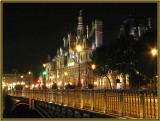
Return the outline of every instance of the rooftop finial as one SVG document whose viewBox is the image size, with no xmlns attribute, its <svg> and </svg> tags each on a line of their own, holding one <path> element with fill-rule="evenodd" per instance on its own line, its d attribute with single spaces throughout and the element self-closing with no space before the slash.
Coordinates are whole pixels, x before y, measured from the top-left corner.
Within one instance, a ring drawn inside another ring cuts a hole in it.
<svg viewBox="0 0 160 121">
<path fill-rule="evenodd" d="M 82 16 L 82 10 L 80 10 L 80 16 Z"/>
</svg>

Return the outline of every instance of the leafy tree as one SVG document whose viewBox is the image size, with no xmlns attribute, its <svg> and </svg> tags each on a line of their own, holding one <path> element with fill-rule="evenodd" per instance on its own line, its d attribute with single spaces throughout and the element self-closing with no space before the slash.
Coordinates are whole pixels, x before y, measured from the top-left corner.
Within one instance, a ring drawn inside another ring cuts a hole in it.
<svg viewBox="0 0 160 121">
<path fill-rule="evenodd" d="M 153 76 L 153 70 L 154 64 L 153 66 L 154 59 L 151 53 L 151 49 L 155 47 L 156 47 L 157 39 L 156 32 L 152 31 L 148 30 L 150 31 L 148 31 L 144 34 L 143 35 L 137 43 L 136 42 L 134 46 L 136 54 L 136 55 L 138 62 L 136 67 L 137 69 L 138 70 L 145 75 L 147 75 L 149 79 L 150 78 Z"/>
<path fill-rule="evenodd" d="M 109 60 L 111 59 L 107 57 L 112 53 L 109 53 L 109 48 L 106 47 L 106 46 L 102 46 L 98 48 L 94 51 L 93 51 L 91 59 L 92 59 L 93 63 L 97 64 L 96 65 L 96 70 L 94 71 L 96 75 L 98 75 L 100 77 L 105 76 L 108 78 L 110 86 L 110 88 L 112 88 L 111 85 L 111 83 L 108 77 L 107 76 L 107 74 L 109 70 L 109 66 L 108 65 L 110 64 L 106 64 L 108 63 L 106 62 L 111 63 L 113 62 Z"/>
<path fill-rule="evenodd" d="M 92 58 L 93 62 L 97 64 L 96 71 L 97 75 L 102 76 L 108 75 L 107 74 L 109 70 L 118 70 L 120 74 L 121 73 L 126 73 L 130 74 L 130 84 L 133 86 L 139 85 L 139 83 L 141 84 L 145 84 L 144 80 L 148 81 L 151 77 L 153 74 L 153 58 L 151 54 L 149 56 L 148 52 L 149 54 L 151 50 L 151 47 L 154 47 L 156 42 L 156 37 L 153 31 L 148 31 L 137 41 L 134 40 L 133 37 L 127 38 L 129 39 L 124 38 L 114 39 L 111 44 L 110 46 L 102 46 L 98 48 L 94 51 L 93 52 Z M 141 74 L 137 74 L 136 71 L 138 70 Z M 148 75 L 148 77 L 146 76 L 144 75 Z"/>
<path fill-rule="evenodd" d="M 106 76 L 109 70 L 118 70 L 119 73 L 129 73 L 134 72 L 135 68 L 136 59 L 135 54 L 135 52 L 133 46 L 133 39 L 127 39 L 127 40 L 123 38 L 124 39 L 116 39 L 115 42 L 117 44 L 113 44 L 108 47 L 106 46 L 102 46 L 98 48 L 94 51 L 93 51 L 92 55 L 92 59 L 94 63 L 96 63 L 97 66 L 96 71 L 97 75 L 102 76 Z"/>
</svg>

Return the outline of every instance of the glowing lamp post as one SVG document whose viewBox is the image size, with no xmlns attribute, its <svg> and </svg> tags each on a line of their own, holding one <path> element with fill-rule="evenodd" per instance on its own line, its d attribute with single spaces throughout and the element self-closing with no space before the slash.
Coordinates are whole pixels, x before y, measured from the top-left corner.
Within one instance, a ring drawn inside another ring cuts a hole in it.
<svg viewBox="0 0 160 121">
<path fill-rule="evenodd" d="M 78 53 L 78 60 L 79 66 L 78 67 L 79 71 L 78 78 L 78 87 L 81 88 L 80 75 L 80 52 L 82 51 L 82 47 L 83 46 L 77 45 L 76 49 Z"/>
<path fill-rule="evenodd" d="M 154 84 L 156 80 L 156 78 L 155 80 L 156 76 L 156 60 L 157 50 L 156 49 L 152 49 L 152 51 L 151 52 L 154 58 L 154 76 L 153 80 L 154 78 Z"/>
<path fill-rule="evenodd" d="M 154 57 L 157 53 L 157 50 L 155 49 L 152 50 L 152 54 Z"/>
<path fill-rule="evenodd" d="M 92 70 L 93 74 L 93 89 L 94 87 L 94 71 L 96 67 L 95 64 L 92 64 L 91 67 L 93 71 Z"/>
<path fill-rule="evenodd" d="M 46 64 L 43 64 L 43 65 L 42 78 L 44 86 L 41 87 L 44 88 L 45 94 L 45 102 L 46 100 L 46 77 L 47 73 L 46 68 Z"/>
<path fill-rule="evenodd" d="M 29 89 L 31 89 L 30 86 L 30 79 L 32 78 L 29 78 Z M 28 74 L 31 75 L 31 71 L 29 71 Z"/>
<path fill-rule="evenodd" d="M 44 87 L 45 89 L 46 87 L 46 77 L 47 73 L 45 69 L 46 65 L 47 64 L 43 64 L 44 70 L 43 68 L 42 75 Z"/>
<path fill-rule="evenodd" d="M 44 69 L 46 66 L 46 64 L 43 64 Z"/>
<path fill-rule="evenodd" d="M 66 76 L 69 74 L 66 72 L 64 72 L 65 78 L 65 80 L 63 84 L 63 89 L 65 89 L 65 88 Z"/>
<path fill-rule="evenodd" d="M 78 53 L 82 51 L 82 46 L 78 45 L 76 48 L 78 52 Z"/>
<path fill-rule="evenodd" d="M 28 74 L 30 75 L 31 73 L 29 70 Z"/>
</svg>

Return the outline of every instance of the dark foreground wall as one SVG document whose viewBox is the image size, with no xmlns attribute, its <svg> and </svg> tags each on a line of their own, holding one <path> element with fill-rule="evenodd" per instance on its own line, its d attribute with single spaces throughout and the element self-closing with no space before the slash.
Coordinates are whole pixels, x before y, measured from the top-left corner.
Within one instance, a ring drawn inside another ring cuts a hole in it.
<svg viewBox="0 0 160 121">
<path fill-rule="evenodd" d="M 5 96 L 5 109 L 3 115 L 4 118 L 114 118 L 114 117 L 107 115 L 102 114 L 97 112 L 92 112 L 81 109 L 71 107 L 67 106 L 63 106 L 56 104 L 50 103 L 43 101 L 42 101 L 26 98 L 11 96 L 7 96 L 9 95 Z M 15 106 L 16 107 L 12 109 L 14 110 L 11 110 L 14 104 L 15 105 L 19 103 L 20 102 L 22 104 Z M 14 100 L 19 100 L 19 102 L 14 102 L 16 101 Z M 31 105 L 29 109 L 29 101 Z"/>
<path fill-rule="evenodd" d="M 5 98 L 5 102 L 4 109 L 5 107 L 3 114 L 3 118 L 42 118 L 42 117 L 37 111 L 29 109 L 29 106 L 24 104 L 20 105 L 19 105 L 16 107 L 15 108 L 12 112 L 11 109 L 11 108 L 14 103 L 13 99 L 12 101 L 10 97 L 11 96 L 6 95 L 8 96 L 3 97 Z"/>
<path fill-rule="evenodd" d="M 64 106 L 57 104 L 50 103 L 43 101 L 34 100 L 35 108 L 40 109 L 38 110 L 42 110 L 46 112 L 47 112 L 50 117 L 59 118 L 115 118 L 115 117 L 103 114 L 104 113 L 94 112 L 88 111 L 83 109 L 75 108 L 67 106 Z"/>
</svg>

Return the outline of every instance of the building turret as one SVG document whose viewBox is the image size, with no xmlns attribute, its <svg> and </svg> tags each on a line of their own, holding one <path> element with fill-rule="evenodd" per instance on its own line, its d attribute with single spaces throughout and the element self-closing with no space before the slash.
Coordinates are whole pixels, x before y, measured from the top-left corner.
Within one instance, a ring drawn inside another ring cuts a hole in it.
<svg viewBox="0 0 160 121">
<path fill-rule="evenodd" d="M 88 40 L 89 29 L 87 24 L 86 28 L 87 32 L 87 38 Z"/>
<path fill-rule="evenodd" d="M 96 47 L 101 47 L 99 46 L 103 45 L 103 30 L 102 32 L 103 22 L 101 21 L 95 20 L 95 43 Z"/>
<path fill-rule="evenodd" d="M 83 37 L 84 31 L 83 23 L 82 10 L 80 10 L 80 14 L 78 18 L 78 22 L 77 33 L 77 38 L 79 39 Z"/>
<path fill-rule="evenodd" d="M 120 28 L 120 32 L 118 38 L 124 37 L 125 38 L 126 38 L 125 29 L 125 28 L 124 24 L 121 24 Z"/>
<path fill-rule="evenodd" d="M 51 57 L 52 56 L 48 55 L 47 60 L 49 63 L 51 61 Z"/>
<path fill-rule="evenodd" d="M 151 29 L 151 18 L 148 18 L 148 28 Z"/>
</svg>

